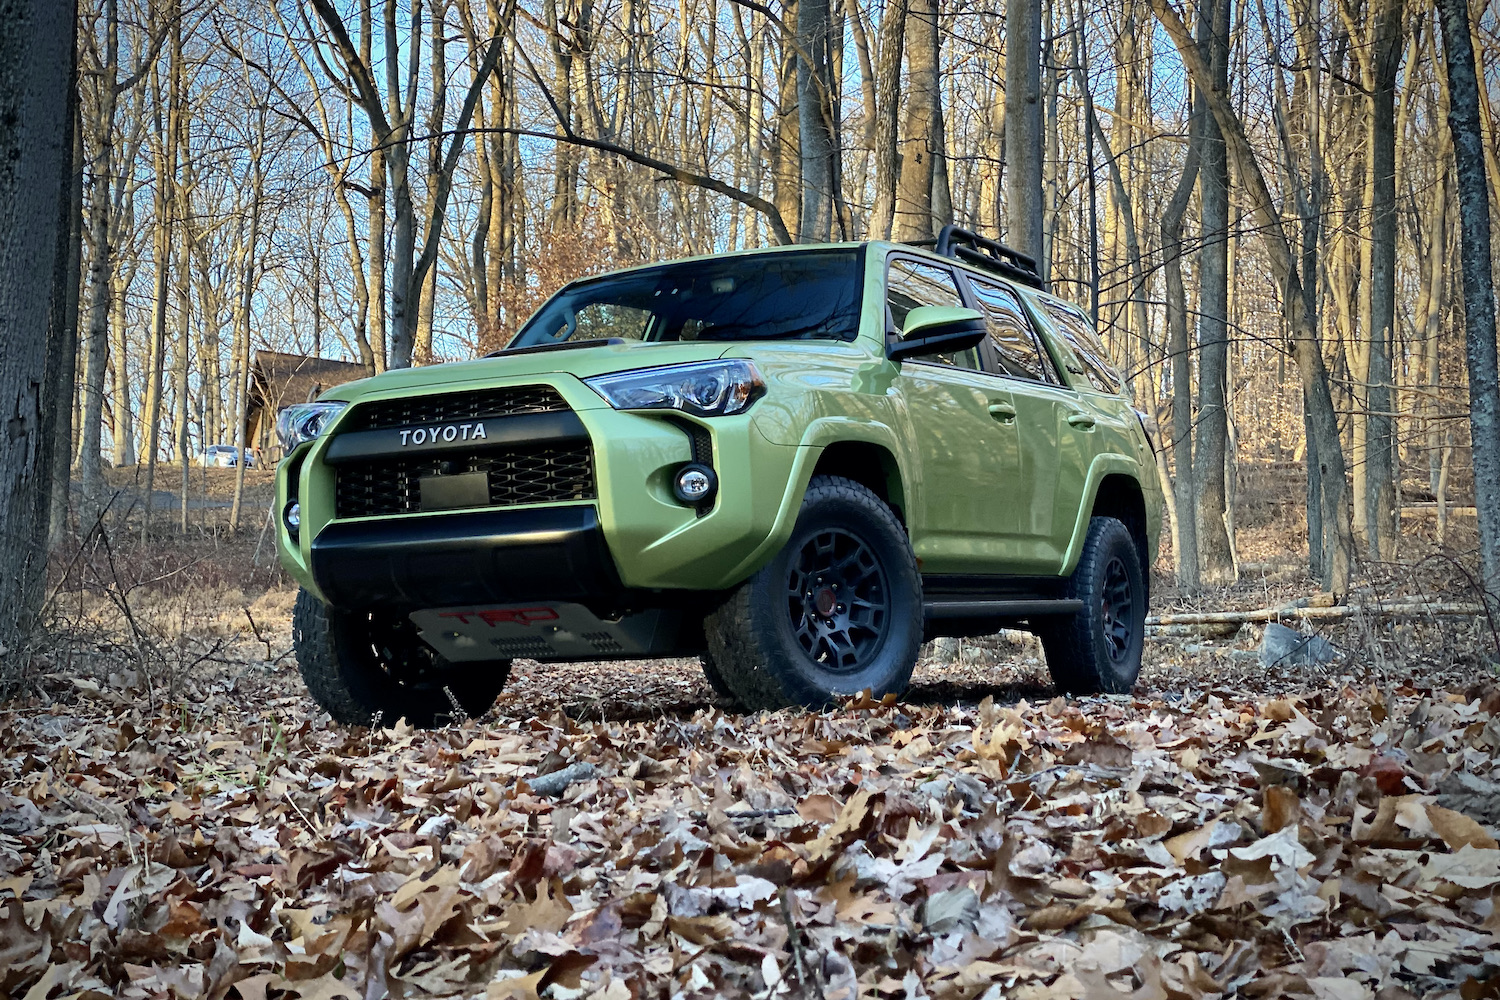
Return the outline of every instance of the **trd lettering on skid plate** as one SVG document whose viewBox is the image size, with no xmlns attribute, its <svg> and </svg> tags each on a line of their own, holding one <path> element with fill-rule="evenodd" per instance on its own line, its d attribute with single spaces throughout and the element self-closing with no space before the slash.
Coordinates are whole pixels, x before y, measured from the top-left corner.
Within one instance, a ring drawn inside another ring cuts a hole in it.
<svg viewBox="0 0 1500 1000">
<path fill-rule="evenodd" d="M 432 443 L 477 440 L 487 439 L 484 422 L 468 424 L 449 425 L 431 428 L 404 429 L 400 431 L 402 447 L 423 445 Z"/>
<path fill-rule="evenodd" d="M 462 611 L 440 612 L 441 617 L 456 618 L 463 624 L 470 624 L 470 619 L 475 618 L 491 627 L 501 624 L 513 624 L 528 625 L 537 622 L 557 620 L 559 616 L 554 609 L 547 607 L 534 607 L 515 609 L 494 609 L 478 611 Z"/>
</svg>

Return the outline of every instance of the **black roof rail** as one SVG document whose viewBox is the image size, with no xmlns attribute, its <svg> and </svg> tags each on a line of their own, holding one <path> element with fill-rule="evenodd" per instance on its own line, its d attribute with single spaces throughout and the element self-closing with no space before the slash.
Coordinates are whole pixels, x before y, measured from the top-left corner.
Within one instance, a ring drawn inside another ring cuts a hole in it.
<svg viewBox="0 0 1500 1000">
<path fill-rule="evenodd" d="M 943 227 L 936 240 L 935 252 L 940 255 L 968 263 L 1026 285 L 1045 291 L 1046 287 L 1034 258 L 999 242 L 951 224 Z"/>
</svg>

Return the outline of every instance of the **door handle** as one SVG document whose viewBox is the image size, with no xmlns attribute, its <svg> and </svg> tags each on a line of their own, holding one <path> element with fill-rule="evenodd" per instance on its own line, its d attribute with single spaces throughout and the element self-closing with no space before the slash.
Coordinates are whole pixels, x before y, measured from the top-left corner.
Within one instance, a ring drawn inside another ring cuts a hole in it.
<svg viewBox="0 0 1500 1000">
<path fill-rule="evenodd" d="M 1013 423 L 1018 415 L 1014 405 L 1006 402 L 994 402 L 988 405 L 988 411 L 993 418 L 1002 423 Z"/>
<path fill-rule="evenodd" d="M 1067 421 L 1070 426 L 1086 430 L 1092 430 L 1096 424 L 1096 418 L 1092 415 L 1085 412 L 1075 412 L 1068 415 Z"/>
</svg>

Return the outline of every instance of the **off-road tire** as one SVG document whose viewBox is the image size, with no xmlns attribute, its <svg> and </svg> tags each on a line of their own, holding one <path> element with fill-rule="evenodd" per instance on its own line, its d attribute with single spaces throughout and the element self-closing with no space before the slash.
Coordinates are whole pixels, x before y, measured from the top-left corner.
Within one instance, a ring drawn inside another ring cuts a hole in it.
<svg viewBox="0 0 1500 1000">
<path fill-rule="evenodd" d="M 411 725 L 426 728 L 457 721 L 460 715 L 476 719 L 488 712 L 509 676 L 511 660 L 453 664 L 427 649 L 414 634 L 380 633 L 372 623 L 372 616 L 331 608 L 302 588 L 296 600 L 293 619 L 293 641 L 302 677 L 312 697 L 341 725 L 371 725 L 377 717 L 387 726 L 404 717 Z M 401 640 L 404 663 L 395 663 L 392 643 Z M 454 708 L 455 698 L 463 713 Z M 413 660 L 422 666 L 415 670 Z"/>
<path fill-rule="evenodd" d="M 768 564 L 741 584 L 705 621 L 704 628 L 712 664 L 739 706 L 750 711 L 801 705 L 816 707 L 869 688 L 876 697 L 906 689 L 923 636 L 921 577 L 905 531 L 892 510 L 867 487 L 842 477 L 818 476 L 811 480 L 790 539 Z M 814 620 L 792 592 L 792 583 L 807 584 L 820 558 L 833 559 L 839 550 L 845 553 L 807 606 L 820 608 L 836 592 L 846 595 L 829 616 Z M 851 643 L 843 665 L 834 667 L 822 639 L 810 638 L 820 622 L 835 630 L 844 622 L 843 634 Z M 821 662 L 803 644 L 804 640 L 823 650 Z M 833 547 L 819 550 L 827 539 Z"/>
<path fill-rule="evenodd" d="M 710 653 L 705 652 L 698 657 L 704 677 L 719 700 L 732 704 L 736 703 L 736 697 L 728 685 Z"/>
<path fill-rule="evenodd" d="M 1037 629 L 1053 681 L 1061 691 L 1074 695 L 1128 693 L 1133 689 L 1141 667 L 1147 600 L 1144 569 L 1138 548 L 1128 528 L 1116 518 L 1093 516 L 1078 565 L 1067 583 L 1066 597 L 1082 601 L 1083 609 L 1074 615 L 1054 620 Z M 1124 613 L 1120 613 L 1122 592 L 1130 602 Z"/>
</svg>

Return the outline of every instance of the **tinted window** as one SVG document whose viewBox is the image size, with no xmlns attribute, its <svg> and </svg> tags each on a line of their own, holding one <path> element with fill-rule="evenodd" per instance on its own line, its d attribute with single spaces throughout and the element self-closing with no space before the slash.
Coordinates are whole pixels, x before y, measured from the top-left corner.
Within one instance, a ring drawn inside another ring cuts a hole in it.
<svg viewBox="0 0 1500 1000">
<path fill-rule="evenodd" d="M 1001 285 L 970 277 L 970 283 L 979 306 L 985 317 L 999 372 L 1011 377 L 1043 381 L 1051 381 L 1050 366 L 1043 356 L 1030 322 L 1020 301 L 1011 290 Z"/>
<path fill-rule="evenodd" d="M 687 340 L 724 341 L 788 339 L 830 339 L 851 341 L 857 337 L 862 286 L 861 249 L 767 253 L 670 264 L 574 283 L 555 295 L 519 332 L 507 349 L 561 342 L 616 338 L 657 342 Z"/>
<path fill-rule="evenodd" d="M 887 301 L 891 318 L 898 333 L 904 326 L 907 316 L 913 309 L 924 306 L 964 307 L 953 272 L 943 267 L 903 258 L 895 258 L 890 261 L 887 282 Z M 914 360 L 942 363 L 977 370 L 980 366 L 977 348 L 955 354 L 925 356 Z"/>
<path fill-rule="evenodd" d="M 1094 388 L 1102 392 L 1116 394 L 1121 390 L 1120 376 L 1108 361 L 1107 351 L 1088 318 L 1077 308 L 1059 301 L 1039 297 L 1042 308 L 1057 330 L 1064 338 L 1074 357 L 1065 363 L 1070 373 L 1083 377 Z"/>
</svg>

